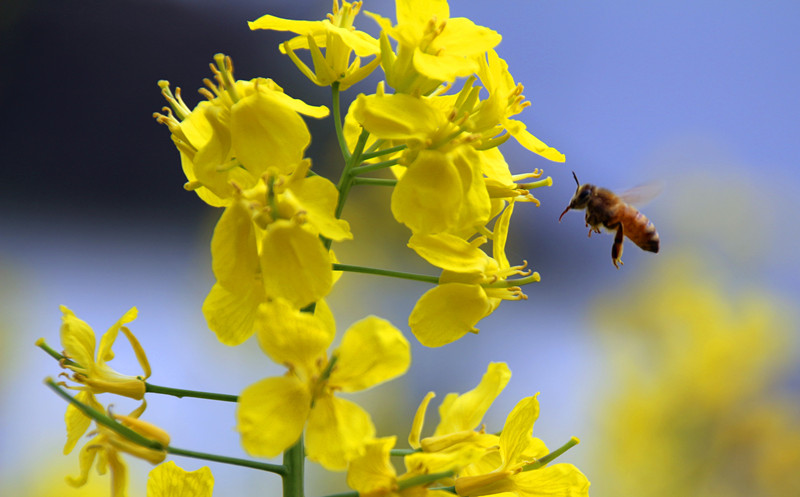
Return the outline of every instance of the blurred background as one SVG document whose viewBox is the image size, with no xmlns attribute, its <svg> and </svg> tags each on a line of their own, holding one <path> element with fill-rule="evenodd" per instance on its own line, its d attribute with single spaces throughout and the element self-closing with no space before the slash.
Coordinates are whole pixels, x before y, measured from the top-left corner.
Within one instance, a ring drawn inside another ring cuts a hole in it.
<svg viewBox="0 0 800 497">
<path fill-rule="evenodd" d="M 487 416 L 488 430 L 497 431 L 518 399 L 539 392 L 542 410 L 534 433 L 554 449 L 576 435 L 583 441 L 559 460 L 577 464 L 593 482 L 592 495 L 800 495 L 800 384 L 797 304 L 800 300 L 798 185 L 800 6 L 795 2 L 568 2 L 520 1 L 451 1 L 451 15 L 468 17 L 503 34 L 498 50 L 533 105 L 520 116 L 534 134 L 567 155 L 566 165 L 547 163 L 510 142 L 502 149 L 515 174 L 543 167 L 555 186 L 535 192 L 542 206 L 519 205 L 512 220 L 511 262 L 527 260 L 543 281 L 525 288 L 527 302 L 507 302 L 479 325 L 481 332 L 440 349 L 424 349 L 411 336 L 405 321 L 426 285 L 354 274 L 344 275 L 330 299 L 340 332 L 371 312 L 390 320 L 408 335 L 414 347 L 411 371 L 401 379 L 351 398 L 370 409 L 380 435 L 398 434 L 401 447 L 417 404 L 429 389 L 443 395 L 473 389 L 490 361 L 507 361 L 514 376 Z M 0 89 L 3 95 L 0 172 L 0 495 L 106 495 L 108 478 L 92 475 L 93 488 L 74 490 L 63 484 L 63 475 L 78 473 L 77 451 L 63 457 L 65 403 L 41 384 L 44 377 L 58 375 L 59 365 L 33 345 L 40 336 L 59 351 L 60 304 L 66 305 L 101 334 L 134 304 L 140 316 L 130 327 L 148 352 L 155 384 L 230 393 L 285 370 L 270 363 L 252 340 L 234 349 L 221 345 L 206 326 L 199 308 L 213 282 L 208 245 L 219 213 L 182 189 L 185 180 L 167 129 L 150 117 L 164 105 L 156 81 L 167 78 L 193 107 L 213 53 L 232 55 L 238 80 L 266 76 L 312 105 L 330 105 L 329 90 L 311 85 L 277 49 L 281 33 L 248 31 L 246 22 L 267 13 L 290 19 L 322 19 L 330 2 L 208 1 L 5 1 L 0 4 Z M 661 196 L 642 209 L 662 234 L 661 254 L 653 255 L 626 243 L 622 270 L 610 264 L 611 236 L 586 237 L 582 213 L 572 212 L 556 222 L 575 189 L 571 171 L 581 180 L 618 190 L 653 181 L 663 184 Z M 356 239 L 336 248 L 340 261 L 436 274 L 404 246 L 409 233 L 390 218 L 388 189 L 357 187 L 345 211 Z M 235 430 L 234 405 L 150 395 L 146 419 L 170 431 L 175 447 L 243 456 Z M 280 488 L 277 476 L 212 464 L 218 495 L 266 495 Z M 339 156 L 329 120 L 308 121 L 315 139 L 308 153 L 318 170 L 338 175 Z M 309 496 L 346 490 L 342 474 L 330 480 L 309 463 Z M 120 338 L 112 366 L 128 375 L 141 372 L 126 342 Z M 129 458 L 132 495 L 143 495 L 149 464 Z M 393 2 L 373 0 L 363 7 L 394 19 Z M 374 91 L 380 72 L 345 95 Z M 359 16 L 357 27 L 377 35 L 373 20 Z M 192 471 L 204 463 L 176 457 L 177 464 Z M 127 413 L 136 405 L 114 400 L 116 412 Z M 438 421 L 430 410 L 428 430 Z"/>
</svg>

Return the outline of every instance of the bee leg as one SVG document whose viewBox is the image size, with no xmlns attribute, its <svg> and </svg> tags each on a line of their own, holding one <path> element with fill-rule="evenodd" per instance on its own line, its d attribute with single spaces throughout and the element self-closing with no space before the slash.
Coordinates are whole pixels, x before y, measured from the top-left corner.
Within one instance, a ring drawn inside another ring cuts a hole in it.
<svg viewBox="0 0 800 497">
<path fill-rule="evenodd" d="M 616 268 L 619 269 L 619 265 L 622 265 L 621 256 L 623 248 L 624 232 L 622 223 L 617 223 L 617 226 L 612 226 L 609 228 L 613 229 L 616 227 L 616 232 L 613 244 L 611 253 L 612 257 L 612 261 Z"/>
</svg>

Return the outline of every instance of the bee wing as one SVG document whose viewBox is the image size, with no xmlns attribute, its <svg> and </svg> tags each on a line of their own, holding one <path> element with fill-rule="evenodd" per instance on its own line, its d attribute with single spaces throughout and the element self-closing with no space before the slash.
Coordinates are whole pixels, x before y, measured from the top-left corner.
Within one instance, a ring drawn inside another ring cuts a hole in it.
<svg viewBox="0 0 800 497">
<path fill-rule="evenodd" d="M 663 184 L 660 182 L 647 182 L 649 183 L 642 184 L 622 192 L 618 195 L 624 202 L 638 206 L 642 206 L 654 199 L 663 189 Z"/>
</svg>

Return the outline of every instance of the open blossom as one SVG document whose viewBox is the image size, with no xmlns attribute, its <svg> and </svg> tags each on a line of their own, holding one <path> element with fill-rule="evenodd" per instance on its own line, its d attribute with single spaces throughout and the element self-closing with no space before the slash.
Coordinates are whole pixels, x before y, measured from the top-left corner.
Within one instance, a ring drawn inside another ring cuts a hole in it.
<svg viewBox="0 0 800 497">
<path fill-rule="evenodd" d="M 305 160 L 289 175 L 268 175 L 260 180 L 254 188 L 237 192 L 217 223 L 211 245 L 212 267 L 217 280 L 203 305 L 203 310 L 210 327 L 220 341 L 228 345 L 239 345 L 253 334 L 258 306 L 273 298 L 281 298 L 290 302 L 296 309 L 300 309 L 326 296 L 334 283 L 331 256 L 319 236 L 336 241 L 352 238 L 347 222 L 336 218 L 334 213 L 338 195 L 336 187 L 328 180 L 319 176 L 307 176 L 311 161 Z"/>
<path fill-rule="evenodd" d="M 237 413 L 238 427 L 245 450 L 253 456 L 273 457 L 294 445 L 305 430 L 305 450 L 308 458 L 331 470 L 344 470 L 349 461 L 364 453 L 365 445 L 374 435 L 375 429 L 368 413 L 356 404 L 336 396 L 335 392 L 353 392 L 367 389 L 403 374 L 410 365 L 410 346 L 400 332 L 387 321 L 371 316 L 352 325 L 344 334 L 341 344 L 329 358 L 326 352 L 335 335 L 333 319 L 324 303 L 319 302 L 313 314 L 300 312 L 280 298 L 259 308 L 258 338 L 260 346 L 272 360 L 290 369 L 285 376 L 266 378 L 246 388 L 240 395 Z"/>
<path fill-rule="evenodd" d="M 388 83 L 399 93 L 418 94 L 427 94 L 441 84 L 474 73 L 478 68 L 475 58 L 496 46 L 501 40 L 501 36 L 493 30 L 476 24 L 467 18 L 451 18 L 447 1 L 407 0 L 396 0 L 396 11 L 397 23 L 393 25 L 390 20 L 376 14 L 367 12 L 382 28 L 381 50 L 382 65 Z M 396 40 L 398 45 L 396 55 L 391 48 L 387 36 Z"/>
<path fill-rule="evenodd" d="M 496 309 L 502 300 L 523 300 L 527 298 L 519 286 L 539 280 L 539 274 L 525 269 L 525 265 L 510 266 L 505 254 L 505 247 L 508 231 L 508 225 L 513 209 L 513 203 L 507 206 L 495 224 L 493 247 L 494 257 L 490 257 L 478 247 L 487 240 L 481 236 L 471 242 L 447 233 L 432 235 L 413 235 L 409 241 L 409 246 L 430 263 L 443 269 L 437 286 L 427 291 L 419 300 L 409 316 L 409 326 L 422 345 L 437 347 L 457 340 L 468 333 L 478 333 L 477 323 Z M 509 279 L 513 276 L 522 276 L 517 279 Z"/>
<path fill-rule="evenodd" d="M 76 477 L 67 477 L 67 483 L 75 487 L 80 487 L 86 484 L 91 468 L 96 467 L 98 473 L 102 475 L 110 470 L 111 476 L 111 497 L 127 497 L 127 467 L 122 457 L 123 452 L 154 464 L 162 462 L 166 456 L 166 452 L 141 446 L 123 437 L 111 429 L 98 423 L 96 435 L 85 444 L 79 453 L 80 474 Z M 119 415 L 110 415 L 114 419 L 145 437 L 158 442 L 164 447 L 168 446 L 170 439 L 169 435 L 163 430 L 139 419 L 146 406 L 144 401 L 141 406 L 127 416 Z"/>
<path fill-rule="evenodd" d="M 73 373 L 67 377 L 78 385 L 64 385 L 73 390 L 80 390 L 76 399 L 98 410 L 103 410 L 94 395 L 101 393 L 111 393 L 139 400 L 143 398 L 145 391 L 145 380 L 152 374 L 145 352 L 136 338 L 126 325 L 136 318 L 137 311 L 135 307 L 126 312 L 101 338 L 100 344 L 95 353 L 96 339 L 93 329 L 65 306 L 61 306 L 62 313 L 61 340 L 66 356 L 71 362 L 63 361 L 62 366 Z M 119 332 L 123 333 L 131 344 L 143 372 L 142 376 L 132 376 L 121 374 L 110 367 L 108 363 L 114 356 L 112 349 Z M 70 452 L 89 427 L 91 420 L 77 408 L 69 403 L 65 416 L 67 439 L 64 449 L 65 454 Z"/>
<path fill-rule="evenodd" d="M 212 66 L 216 82 L 204 80 L 209 88 L 200 91 L 207 99 L 191 110 L 183 101 L 178 88 L 173 96 L 166 81 L 159 82 L 162 92 L 170 106 L 164 109 L 167 114 L 154 114 L 157 120 L 169 127 L 173 140 L 181 155 L 182 167 L 188 181 L 185 188 L 193 190 L 206 202 L 213 206 L 224 206 L 229 204 L 237 188 L 252 188 L 269 167 L 287 175 L 300 163 L 312 137 L 300 114 L 321 119 L 329 114 L 325 106 L 311 106 L 284 93 L 283 89 L 270 79 L 258 78 L 248 81 L 234 81 L 232 61 L 218 53 Z"/>
<path fill-rule="evenodd" d="M 511 412 L 499 437 L 499 447 L 487 452 L 482 459 L 463 469 L 455 481 L 455 489 L 458 496 L 473 497 L 508 492 L 520 497 L 556 496 L 571 497 L 588 496 L 589 481 L 574 465 L 564 463 L 538 467 L 537 461 L 548 454 L 548 449 L 542 441 L 531 434 L 533 426 L 539 414 L 539 405 L 536 395 L 522 399 Z"/>
<path fill-rule="evenodd" d="M 247 23 L 252 30 L 260 29 L 292 32 L 300 35 L 281 44 L 280 48 L 281 52 L 287 54 L 303 74 L 318 86 L 328 86 L 335 82 L 339 83 L 339 89 L 344 90 L 368 76 L 380 62 L 378 41 L 366 33 L 355 29 L 353 23 L 362 5 L 361 1 L 353 2 L 334 0 L 332 13 L 328 15 L 328 19 L 317 21 L 289 20 L 270 15 L 265 15 L 254 21 Z M 294 52 L 298 49 L 308 49 L 311 53 L 314 69 L 309 68 Z M 375 56 L 370 62 L 362 66 L 360 57 Z M 357 56 L 351 61 L 351 57 L 354 52 Z"/>
</svg>

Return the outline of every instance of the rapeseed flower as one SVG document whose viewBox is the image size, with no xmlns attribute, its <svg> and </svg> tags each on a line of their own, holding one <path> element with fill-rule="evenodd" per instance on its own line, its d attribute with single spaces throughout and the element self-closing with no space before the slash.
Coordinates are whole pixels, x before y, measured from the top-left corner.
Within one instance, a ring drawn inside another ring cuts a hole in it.
<svg viewBox="0 0 800 497">
<path fill-rule="evenodd" d="M 217 280 L 203 305 L 203 310 L 210 327 L 222 343 L 236 346 L 251 336 L 254 331 L 258 306 L 272 298 L 284 298 L 300 309 L 323 298 L 330 290 L 334 280 L 330 254 L 319 237 L 340 241 L 352 238 L 348 223 L 335 217 L 338 190 L 330 181 L 319 176 L 307 176 L 311 161 L 303 160 L 290 175 L 265 176 L 254 188 L 238 192 L 217 223 L 211 245 L 212 267 Z"/>
<path fill-rule="evenodd" d="M 447 0 L 428 1 L 424 0 L 396 0 L 396 13 L 397 23 L 393 25 L 390 20 L 376 14 L 367 12 L 382 28 L 381 51 L 382 65 L 388 84 L 399 93 L 422 95 L 428 94 L 442 83 L 473 74 L 478 68 L 476 58 L 497 45 L 502 37 L 494 30 L 478 25 L 466 18 L 451 18 Z M 397 54 L 392 50 L 387 35 L 397 41 Z"/>
<path fill-rule="evenodd" d="M 309 131 L 300 114 L 317 118 L 326 117 L 329 112 L 325 106 L 312 106 L 286 95 L 281 87 L 269 79 L 258 78 L 248 81 L 234 81 L 231 58 L 218 53 L 211 67 L 215 81 L 204 80 L 209 89 L 202 89 L 200 93 L 208 99 L 190 110 L 183 100 L 178 88 L 173 96 L 166 81 L 158 82 L 170 107 L 163 108 L 166 114 L 154 113 L 157 121 L 168 126 L 172 134 L 172 139 L 181 154 L 182 167 L 188 181 L 184 188 L 196 191 L 201 199 L 213 206 L 227 206 L 238 188 L 253 188 L 269 167 L 283 174 L 290 174 L 301 161 L 311 138 Z"/>
<path fill-rule="evenodd" d="M 526 269 L 524 265 L 510 266 L 505 253 L 509 222 L 515 204 L 511 203 L 502 212 L 495 224 L 493 247 L 494 257 L 490 257 L 479 248 L 487 239 L 479 236 L 470 242 L 457 236 L 446 233 L 432 235 L 414 234 L 407 245 L 433 265 L 443 269 L 437 286 L 427 291 L 419 300 L 409 316 L 409 326 L 422 345 L 438 347 L 459 339 L 469 332 L 478 333 L 477 323 L 496 309 L 503 300 L 521 300 L 528 299 L 519 286 L 540 280 L 539 274 Z M 513 276 L 522 276 L 517 279 L 508 279 Z"/>
<path fill-rule="evenodd" d="M 120 453 L 126 453 L 154 464 L 162 462 L 166 456 L 166 451 L 147 448 L 130 441 L 104 425 L 98 424 L 96 435 L 85 444 L 79 453 L 80 474 L 76 477 L 67 477 L 67 483 L 75 487 L 81 487 L 87 482 L 91 468 L 95 466 L 99 474 L 103 475 L 110 470 L 111 476 L 111 496 L 116 497 L 127 497 L 127 467 Z M 148 438 L 158 442 L 165 447 L 169 444 L 170 438 L 166 432 L 151 424 L 138 419 L 146 407 L 144 402 L 142 405 L 127 416 L 111 414 L 111 417 L 120 422 L 127 427 Z"/>
<path fill-rule="evenodd" d="M 74 390 L 81 390 L 75 397 L 80 401 L 102 411 L 103 409 L 95 398 L 95 394 L 104 393 L 111 393 L 139 400 L 143 398 L 145 391 L 145 381 L 152 373 L 145 353 L 139 342 L 126 325 L 136 319 L 137 311 L 135 307 L 126 312 L 102 337 L 95 354 L 96 338 L 93 329 L 65 306 L 61 306 L 62 315 L 61 340 L 67 360 L 62 361 L 62 367 L 71 371 L 71 375 L 63 375 L 79 385 L 61 385 Z M 125 335 L 132 347 L 143 372 L 141 376 L 124 375 L 111 368 L 107 363 L 115 357 L 112 348 L 120 331 Z M 91 420 L 71 404 L 68 404 L 65 416 L 67 431 L 67 441 L 64 448 L 65 455 L 70 452 L 89 427 Z"/>
<path fill-rule="evenodd" d="M 356 404 L 336 396 L 335 392 L 353 392 L 370 388 L 404 373 L 410 364 L 410 346 L 400 332 L 387 321 L 371 316 L 352 325 L 344 334 L 340 345 L 328 359 L 326 352 L 335 335 L 333 319 L 325 305 L 317 305 L 314 314 L 300 312 L 280 298 L 259 307 L 257 334 L 261 349 L 274 361 L 290 369 L 285 376 L 264 379 L 246 388 L 240 395 L 237 413 L 238 427 L 245 450 L 253 456 L 273 457 L 295 444 L 305 430 L 305 450 L 308 458 L 332 470 L 344 470 L 349 461 L 364 453 L 365 445 L 374 435 L 375 429 L 368 413 Z"/>
<path fill-rule="evenodd" d="M 380 51 L 379 41 L 364 32 L 356 30 L 353 23 L 362 5 L 361 1 L 353 2 L 334 0 L 333 11 L 325 20 L 315 21 L 288 20 L 269 15 L 265 15 L 254 21 L 247 23 L 252 30 L 260 29 L 292 32 L 300 35 L 281 44 L 280 48 L 281 52 L 287 54 L 303 74 L 318 86 L 328 86 L 337 81 L 342 91 L 368 76 L 381 61 L 377 55 Z M 311 53 L 314 69 L 309 68 L 294 52 L 298 49 L 308 49 Z M 361 67 L 361 57 L 376 56 L 367 64 Z M 350 62 L 353 52 L 357 56 Z M 323 55 L 321 48 L 326 49 Z"/>
<path fill-rule="evenodd" d="M 462 470 L 455 481 L 455 489 L 457 494 L 464 497 L 474 497 L 509 492 L 519 497 L 550 496 L 562 496 L 567 497 L 588 496 L 589 481 L 575 466 L 568 464 L 558 464 L 551 466 L 538 466 L 537 461 L 548 454 L 548 449 L 540 439 L 532 437 L 531 432 L 539 413 L 539 405 L 536 395 L 522 399 L 510 413 L 499 437 L 499 446 L 486 452 L 483 458 Z"/>
</svg>

